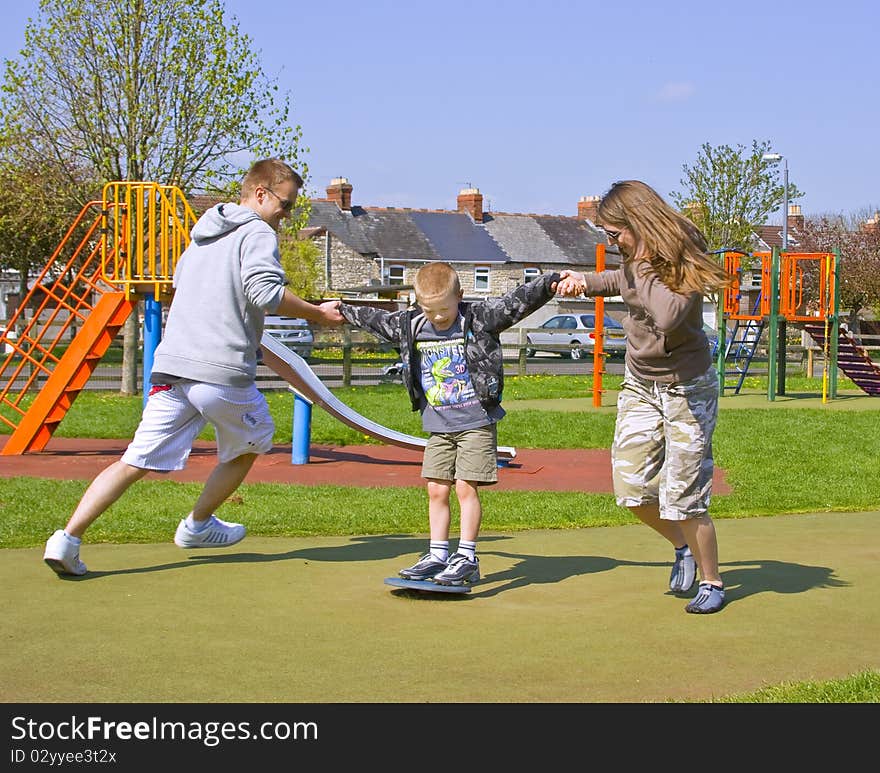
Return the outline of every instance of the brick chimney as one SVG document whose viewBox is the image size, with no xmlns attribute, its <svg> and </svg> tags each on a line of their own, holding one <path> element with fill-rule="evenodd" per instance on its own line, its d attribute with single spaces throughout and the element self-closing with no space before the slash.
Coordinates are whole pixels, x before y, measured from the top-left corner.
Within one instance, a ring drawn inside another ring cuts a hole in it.
<svg viewBox="0 0 880 773">
<path fill-rule="evenodd" d="M 467 188 L 460 191 L 457 198 L 457 211 L 469 214 L 475 222 L 483 222 L 483 197 L 478 188 Z"/>
<path fill-rule="evenodd" d="M 596 222 L 600 196 L 582 196 L 578 202 L 578 219 L 589 220 L 594 223 Z"/>
<path fill-rule="evenodd" d="M 801 211 L 801 206 L 796 204 L 789 204 L 787 225 L 789 232 L 802 232 L 805 224 L 805 219 Z"/>
<path fill-rule="evenodd" d="M 341 210 L 351 211 L 351 195 L 353 187 L 349 182 L 347 178 L 341 177 L 333 178 L 326 190 L 328 200 L 335 202 Z"/>
</svg>

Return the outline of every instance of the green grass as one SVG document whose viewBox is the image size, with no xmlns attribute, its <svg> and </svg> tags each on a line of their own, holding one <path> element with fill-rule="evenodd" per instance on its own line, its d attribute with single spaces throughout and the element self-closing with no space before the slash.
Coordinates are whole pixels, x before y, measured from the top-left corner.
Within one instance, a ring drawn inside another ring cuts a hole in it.
<svg viewBox="0 0 880 773">
<path fill-rule="evenodd" d="M 880 500 L 880 477 L 876 473 L 876 461 L 880 456 L 880 412 L 876 410 L 828 411 L 815 408 L 776 410 L 721 409 L 714 442 L 715 458 L 734 492 L 713 497 L 713 517 L 738 518 L 807 512 L 872 510 Z M 227 516 L 235 518 L 235 508 L 246 507 L 250 533 L 272 535 L 350 535 L 424 531 L 423 489 L 357 489 L 244 483 L 236 498 L 223 506 Z M 501 531 L 612 526 L 634 521 L 608 494 L 487 491 L 483 492 L 488 528 Z M 6 481 L 0 499 L 0 548 L 40 545 L 48 528 L 74 507 L 87 482 L 14 479 Z M 499 443 L 519 448 L 610 448 L 615 418 L 613 407 L 562 413 L 530 409 L 511 409 L 499 428 Z M 89 530 L 91 541 L 154 541 L 164 539 L 167 524 L 198 494 L 199 484 L 153 481 L 140 483 Z M 142 410 L 142 397 L 88 391 L 81 393 L 54 434 L 60 437 L 131 438 Z M 404 387 L 398 384 L 335 389 L 336 396 L 361 414 L 389 428 L 417 436 L 423 435 L 418 414 L 410 410 Z M 504 399 L 509 408 L 516 400 L 548 400 L 591 396 L 592 380 L 590 376 L 531 376 L 508 378 Z M 318 408 L 312 414 L 311 440 L 314 444 L 338 446 L 378 442 L 348 427 Z M 275 443 L 291 443 L 293 399 L 287 390 L 266 392 L 276 427 Z M 816 390 L 819 380 L 789 379 L 790 392 Z M 620 384 L 620 377 L 605 376 L 604 386 L 611 391 Z M 213 431 L 206 429 L 200 437 L 211 441 Z"/>
<path fill-rule="evenodd" d="M 880 703 L 880 670 L 866 670 L 842 679 L 819 681 L 789 682 L 778 685 L 770 686 L 748 693 L 723 697 L 710 702 L 719 703 Z"/>
<path fill-rule="evenodd" d="M 875 471 L 880 452 L 880 410 L 826 411 L 816 408 L 721 410 L 715 437 L 715 457 L 734 493 L 713 497 L 713 518 L 738 518 L 821 511 L 874 510 L 880 500 L 880 478 Z M 424 491 L 420 488 L 361 488 L 245 483 L 220 511 L 225 518 L 246 520 L 250 534 L 288 536 L 424 533 L 426 525 Z M 488 491 L 482 492 L 486 516 L 484 527 L 493 531 L 609 527 L 636 522 L 624 509 L 617 507 L 611 494 Z M 35 547 L 71 513 L 88 482 L 17 478 L 6 480 L 0 493 L 0 548 Z M 167 539 L 168 526 L 189 509 L 202 484 L 149 481 L 139 483 L 88 531 L 90 542 L 155 542 Z M 520 448 L 610 448 L 615 418 L 613 407 L 562 413 L 545 410 L 511 410 L 499 427 L 499 443 Z M 142 397 L 83 391 L 55 433 L 59 437 L 130 438 L 140 420 Z M 880 702 L 880 672 L 868 671 L 839 680 L 770 686 L 749 695 L 724 697 L 720 702 Z M 419 415 L 410 411 L 405 391 L 400 384 L 334 389 L 336 396 L 363 415 L 391 429 L 422 436 Z M 507 378 L 504 404 L 520 400 L 549 400 L 591 396 L 591 376 L 535 376 Z M 377 442 L 341 424 L 320 409 L 312 413 L 312 443 L 335 446 Z M 276 427 L 275 443 L 291 442 L 293 400 L 287 391 L 266 392 Z M 821 393 L 821 380 L 788 377 L 787 392 Z M 619 387 L 620 377 L 604 376 L 603 385 L 608 391 Z M 746 387 L 766 390 L 766 383 L 756 378 Z M 213 439 L 208 429 L 200 437 Z"/>
</svg>

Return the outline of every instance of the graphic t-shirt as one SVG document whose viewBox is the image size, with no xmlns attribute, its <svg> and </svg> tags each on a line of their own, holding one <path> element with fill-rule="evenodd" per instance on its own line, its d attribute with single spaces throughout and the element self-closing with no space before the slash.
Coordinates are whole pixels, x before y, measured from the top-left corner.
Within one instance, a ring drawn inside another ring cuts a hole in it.
<svg viewBox="0 0 880 773">
<path fill-rule="evenodd" d="M 419 353 L 421 386 L 423 391 L 422 406 L 423 429 L 427 432 L 453 432 L 485 426 L 498 421 L 505 413 L 499 406 L 488 414 L 477 398 L 466 363 L 464 351 L 464 340 L 462 330 L 463 318 L 460 314 L 455 323 L 446 330 L 438 331 L 427 321 L 417 335 L 415 346 Z"/>
</svg>

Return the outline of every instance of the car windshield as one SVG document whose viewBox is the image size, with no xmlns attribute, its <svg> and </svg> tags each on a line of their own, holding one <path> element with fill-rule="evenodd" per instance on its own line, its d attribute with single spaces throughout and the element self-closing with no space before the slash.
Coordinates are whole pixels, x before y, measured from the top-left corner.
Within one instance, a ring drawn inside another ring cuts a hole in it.
<svg viewBox="0 0 880 773">
<path fill-rule="evenodd" d="M 591 314 L 584 314 L 580 316 L 581 324 L 586 328 L 591 328 L 595 327 L 595 316 Z M 622 329 L 622 325 L 606 314 L 603 318 L 604 328 Z"/>
</svg>

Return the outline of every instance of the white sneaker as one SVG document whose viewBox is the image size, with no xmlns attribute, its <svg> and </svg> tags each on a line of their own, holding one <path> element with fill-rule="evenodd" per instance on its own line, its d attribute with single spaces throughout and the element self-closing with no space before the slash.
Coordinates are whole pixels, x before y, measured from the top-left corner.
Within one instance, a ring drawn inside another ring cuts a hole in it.
<svg viewBox="0 0 880 773">
<path fill-rule="evenodd" d="M 242 524 L 227 523 L 213 515 L 208 520 L 208 525 L 199 531 L 193 531 L 186 525 L 186 519 L 181 520 L 177 528 L 174 540 L 175 544 L 182 548 L 195 548 L 228 547 L 240 542 L 246 536 L 246 529 Z"/>
<path fill-rule="evenodd" d="M 73 575 L 80 576 L 87 574 L 87 567 L 79 558 L 79 545 L 72 542 L 62 530 L 58 530 L 47 540 L 43 558 L 46 564 L 59 575 Z"/>
</svg>

